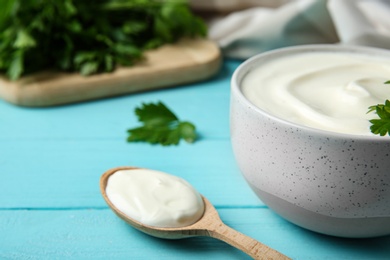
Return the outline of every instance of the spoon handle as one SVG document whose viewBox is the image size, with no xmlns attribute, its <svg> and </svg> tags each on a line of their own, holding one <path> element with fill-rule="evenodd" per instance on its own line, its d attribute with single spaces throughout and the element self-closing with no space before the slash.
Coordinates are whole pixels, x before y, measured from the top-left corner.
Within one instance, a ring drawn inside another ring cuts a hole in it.
<svg viewBox="0 0 390 260">
<path fill-rule="evenodd" d="M 213 227 L 208 229 L 209 233 L 209 237 L 210 236 L 225 242 L 238 249 L 244 252 L 250 256 L 254 259 L 290 259 L 290 258 L 271 248 L 233 229 L 221 222 Z"/>
</svg>

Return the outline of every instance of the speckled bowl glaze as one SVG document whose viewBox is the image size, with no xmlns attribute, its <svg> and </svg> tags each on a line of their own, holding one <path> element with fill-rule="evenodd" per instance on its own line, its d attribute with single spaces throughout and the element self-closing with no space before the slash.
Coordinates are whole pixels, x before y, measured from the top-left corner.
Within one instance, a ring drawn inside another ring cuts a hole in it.
<svg viewBox="0 0 390 260">
<path fill-rule="evenodd" d="M 231 122 L 231 141 L 236 160 L 243 175 L 250 186 L 260 199 L 278 214 L 293 223 L 310 230 L 329 235 L 344 237 L 376 237 L 390 234 L 390 137 L 348 135 L 319 130 L 294 124 L 273 116 L 254 105 L 245 98 L 240 87 L 241 81 L 250 70 L 277 57 L 304 52 L 328 51 L 335 52 L 363 52 L 372 55 L 388 56 L 390 61 L 390 51 L 361 47 L 350 47 L 330 45 L 309 45 L 304 46 L 285 48 L 261 54 L 246 61 L 237 68 L 232 77 L 230 118 Z"/>
</svg>

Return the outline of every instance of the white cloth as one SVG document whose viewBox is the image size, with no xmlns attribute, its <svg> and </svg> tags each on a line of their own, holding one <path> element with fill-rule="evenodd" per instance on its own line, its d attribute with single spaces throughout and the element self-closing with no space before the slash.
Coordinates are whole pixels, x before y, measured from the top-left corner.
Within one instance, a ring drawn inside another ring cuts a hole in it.
<svg viewBox="0 0 390 260">
<path fill-rule="evenodd" d="M 275 8 L 265 7 L 256 7 L 234 12 L 221 18 L 215 18 L 209 22 L 209 38 L 218 42 L 226 56 L 236 58 L 247 58 L 259 53 L 277 48 L 295 45 L 326 43 L 336 43 L 373 46 L 390 49 L 390 0 L 292 0 Z"/>
</svg>

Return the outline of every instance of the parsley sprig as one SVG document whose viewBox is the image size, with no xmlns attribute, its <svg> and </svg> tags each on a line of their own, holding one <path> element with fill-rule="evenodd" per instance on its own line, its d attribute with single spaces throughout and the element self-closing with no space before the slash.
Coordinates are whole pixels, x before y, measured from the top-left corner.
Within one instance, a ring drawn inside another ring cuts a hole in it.
<svg viewBox="0 0 390 260">
<path fill-rule="evenodd" d="M 390 102 L 389 100 L 385 100 L 384 104 L 379 104 L 371 106 L 367 109 L 369 109 L 367 113 L 373 112 L 375 111 L 379 118 L 380 119 L 372 119 L 368 121 L 371 123 L 370 129 L 372 133 L 377 135 L 384 136 L 387 134 L 390 136 Z M 385 84 L 390 84 L 390 80 L 385 82 Z"/>
<path fill-rule="evenodd" d="M 144 124 L 140 127 L 133 128 L 128 130 L 129 135 L 127 139 L 128 142 L 139 142 L 137 141 L 147 142 L 153 144 L 160 144 L 164 146 L 177 145 L 180 141 L 182 139 L 189 143 L 193 143 L 196 138 L 195 126 L 191 123 L 186 121 L 180 121 L 178 117 L 161 102 L 155 104 L 153 103 L 144 104 L 143 102 L 142 106 L 135 109 L 135 113 L 138 117 L 138 120 Z"/>
</svg>

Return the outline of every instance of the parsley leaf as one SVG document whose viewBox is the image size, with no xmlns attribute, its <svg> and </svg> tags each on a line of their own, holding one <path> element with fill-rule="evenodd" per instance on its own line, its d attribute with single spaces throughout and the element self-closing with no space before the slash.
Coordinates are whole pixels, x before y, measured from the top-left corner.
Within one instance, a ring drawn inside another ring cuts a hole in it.
<svg viewBox="0 0 390 260">
<path fill-rule="evenodd" d="M 387 134 L 390 135 L 390 101 L 386 99 L 385 104 L 379 104 L 375 106 L 370 106 L 369 108 L 369 112 L 374 111 L 376 112 L 380 119 L 374 119 L 368 121 L 372 124 L 370 127 L 371 132 L 378 135 L 383 136 Z"/>
<path fill-rule="evenodd" d="M 379 119 L 373 119 L 368 121 L 371 123 L 370 129 L 372 133 L 377 135 L 384 136 L 387 134 L 390 136 L 390 101 L 386 100 L 384 104 L 379 104 L 372 106 L 371 106 L 367 109 L 369 109 L 367 113 L 374 112 L 374 110 L 379 117 Z M 383 83 L 386 84 L 390 84 L 390 80 Z"/>
<path fill-rule="evenodd" d="M 193 143 L 196 138 L 195 126 L 191 123 L 186 121 L 180 121 L 176 115 L 161 102 L 156 103 L 158 104 L 151 103 L 147 104 L 143 103 L 142 106 L 135 109 L 135 113 L 138 117 L 138 120 L 144 124 L 140 127 L 138 127 L 127 130 L 129 134 L 127 141 L 130 142 L 139 142 L 137 141 L 147 142 L 153 144 L 160 144 L 164 146 L 174 145 L 178 145 L 181 139 L 183 139 L 189 143 Z"/>
</svg>

